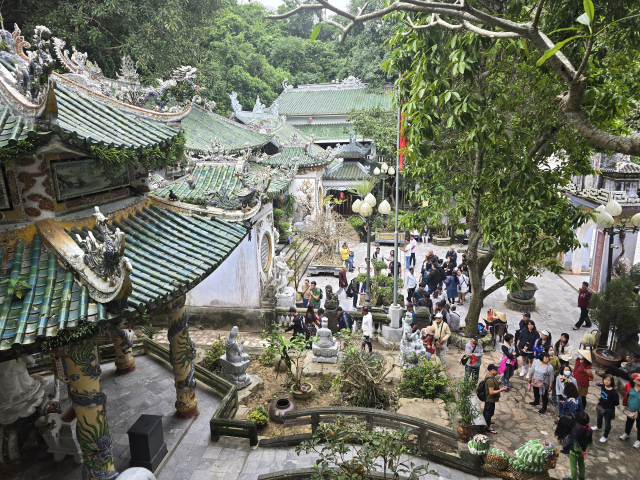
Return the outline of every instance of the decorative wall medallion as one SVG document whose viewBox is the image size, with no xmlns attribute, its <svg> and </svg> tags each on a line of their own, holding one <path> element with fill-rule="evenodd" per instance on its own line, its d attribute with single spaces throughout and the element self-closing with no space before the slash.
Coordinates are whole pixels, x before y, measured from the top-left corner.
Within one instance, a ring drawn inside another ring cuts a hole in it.
<svg viewBox="0 0 640 480">
<path fill-rule="evenodd" d="M 261 265 L 264 272 L 267 274 L 271 265 L 272 255 L 272 245 L 271 238 L 270 234 L 265 232 L 262 238 L 260 247 Z"/>
</svg>

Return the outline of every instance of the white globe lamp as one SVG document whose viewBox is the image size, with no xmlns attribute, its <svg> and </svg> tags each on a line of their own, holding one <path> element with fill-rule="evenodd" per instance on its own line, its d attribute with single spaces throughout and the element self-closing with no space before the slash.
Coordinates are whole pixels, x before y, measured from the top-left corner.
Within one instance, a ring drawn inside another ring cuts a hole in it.
<svg viewBox="0 0 640 480">
<path fill-rule="evenodd" d="M 357 199 L 352 205 L 352 212 L 357 214 L 358 213 L 359 213 L 363 204 L 363 202 L 359 199 Z"/>
<path fill-rule="evenodd" d="M 607 213 L 613 217 L 615 217 L 621 214 L 622 210 L 622 208 L 618 202 L 614 200 L 610 200 L 607 204 L 604 210 Z"/>
<path fill-rule="evenodd" d="M 384 214 L 382 215 L 387 215 L 391 212 L 391 207 L 388 201 L 387 200 L 383 200 L 379 206 L 378 209 L 379 213 Z"/>
<path fill-rule="evenodd" d="M 370 192 L 369 195 L 368 193 L 364 199 L 364 202 L 370 206 L 371 208 L 375 207 L 376 203 L 376 198 Z"/>
<path fill-rule="evenodd" d="M 372 207 L 369 203 L 365 202 L 363 202 L 361 207 L 360 208 L 360 215 L 365 218 L 371 216 L 373 212 L 373 208 Z"/>
<path fill-rule="evenodd" d="M 373 172 L 374 175 L 376 176 L 380 175 L 381 172 L 379 168 L 377 167 L 376 166 Z"/>
</svg>

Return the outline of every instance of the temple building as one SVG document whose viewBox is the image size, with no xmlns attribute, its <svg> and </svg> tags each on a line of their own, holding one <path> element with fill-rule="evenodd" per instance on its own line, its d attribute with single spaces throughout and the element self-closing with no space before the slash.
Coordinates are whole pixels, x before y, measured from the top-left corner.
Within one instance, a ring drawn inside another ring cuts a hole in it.
<svg viewBox="0 0 640 480">
<path fill-rule="evenodd" d="M 640 165 L 631 161 L 630 157 L 619 154 L 610 155 L 596 152 L 592 157 L 591 164 L 599 172 L 594 175 L 574 177 L 564 190 L 568 198 L 576 205 L 581 205 L 592 212 L 601 205 L 605 205 L 613 199 L 623 208 L 619 218 L 627 220 L 640 211 L 640 198 L 637 193 L 640 180 Z M 590 286 L 594 291 L 601 291 L 605 288 L 608 265 L 608 254 L 609 236 L 591 220 L 579 228 L 575 233 L 579 241 L 586 245 L 565 254 L 563 261 L 565 268 L 575 274 L 588 274 Z M 613 238 L 614 255 L 613 260 L 613 279 L 617 276 L 620 269 L 628 269 L 634 264 L 637 250 L 638 233 L 625 232 Z"/>
</svg>

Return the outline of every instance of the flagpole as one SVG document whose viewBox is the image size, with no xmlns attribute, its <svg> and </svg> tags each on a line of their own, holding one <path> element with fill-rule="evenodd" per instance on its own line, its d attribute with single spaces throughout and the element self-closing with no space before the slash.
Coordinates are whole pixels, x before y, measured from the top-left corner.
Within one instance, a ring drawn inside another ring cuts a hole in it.
<svg viewBox="0 0 640 480">
<path fill-rule="evenodd" d="M 395 195 L 395 225 L 394 248 L 394 261 L 398 263 L 398 232 L 398 214 L 399 192 L 399 157 L 401 122 L 401 105 L 398 106 L 397 123 L 397 147 L 398 149 L 396 157 L 396 162 Z M 398 270 L 395 264 L 393 270 L 394 285 L 393 290 L 393 305 L 397 305 L 398 281 Z"/>
</svg>

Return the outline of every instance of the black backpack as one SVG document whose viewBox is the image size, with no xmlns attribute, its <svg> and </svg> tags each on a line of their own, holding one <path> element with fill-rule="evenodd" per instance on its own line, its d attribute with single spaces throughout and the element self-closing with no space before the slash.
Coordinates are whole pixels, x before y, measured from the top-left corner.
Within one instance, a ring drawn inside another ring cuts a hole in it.
<svg viewBox="0 0 640 480">
<path fill-rule="evenodd" d="M 476 392 L 477 397 L 480 401 L 485 402 L 487 397 L 486 392 L 486 379 L 480 382 L 477 387 Z"/>
<path fill-rule="evenodd" d="M 354 322 L 353 318 L 349 313 L 345 312 L 344 312 L 348 328 L 351 330 L 353 326 L 353 322 Z"/>
</svg>

